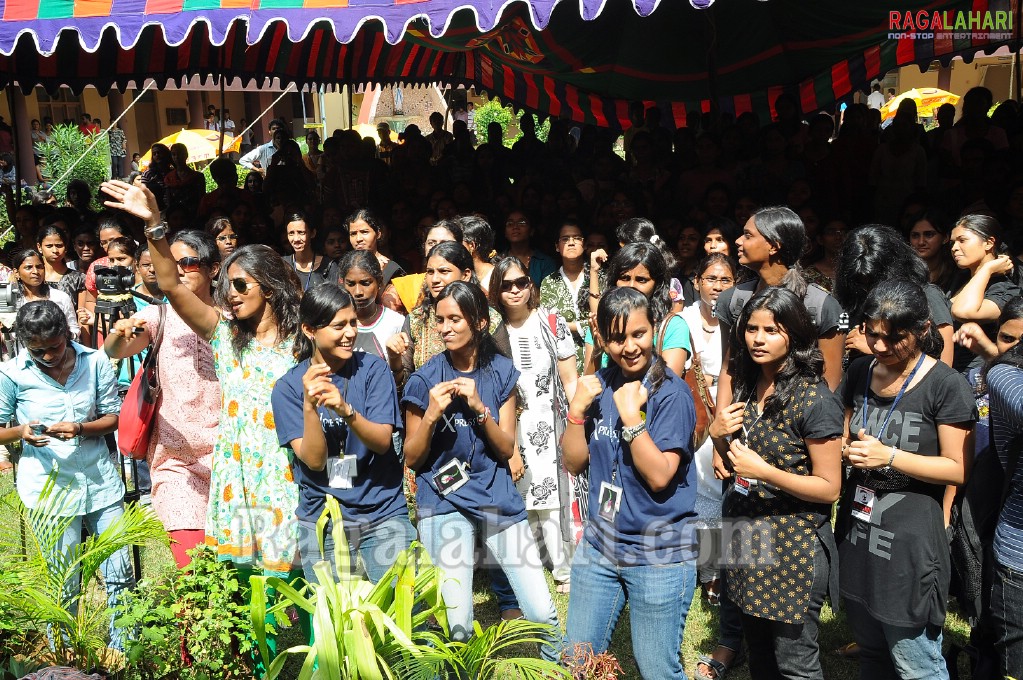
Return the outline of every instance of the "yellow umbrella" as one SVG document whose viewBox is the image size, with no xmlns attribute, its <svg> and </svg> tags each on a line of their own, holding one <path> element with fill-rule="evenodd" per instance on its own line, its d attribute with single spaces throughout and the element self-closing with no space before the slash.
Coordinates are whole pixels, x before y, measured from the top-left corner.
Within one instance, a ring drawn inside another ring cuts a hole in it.
<svg viewBox="0 0 1023 680">
<path fill-rule="evenodd" d="M 882 107 L 882 119 L 887 120 L 894 116 L 901 102 L 906 99 L 911 99 L 915 101 L 918 115 L 922 117 L 933 116 L 937 108 L 946 103 L 956 105 L 960 99 L 958 95 L 936 88 L 913 88 L 893 98 Z"/>
<path fill-rule="evenodd" d="M 212 160 L 218 155 L 220 132 L 210 130 L 184 129 L 160 140 L 156 143 L 165 144 L 168 148 L 177 143 L 184 144 L 188 149 L 188 163 L 195 163 Z M 224 153 L 235 152 L 240 150 L 241 137 L 235 137 L 228 133 L 224 133 Z M 151 148 L 139 161 L 140 169 L 145 170 L 151 162 Z"/>
</svg>

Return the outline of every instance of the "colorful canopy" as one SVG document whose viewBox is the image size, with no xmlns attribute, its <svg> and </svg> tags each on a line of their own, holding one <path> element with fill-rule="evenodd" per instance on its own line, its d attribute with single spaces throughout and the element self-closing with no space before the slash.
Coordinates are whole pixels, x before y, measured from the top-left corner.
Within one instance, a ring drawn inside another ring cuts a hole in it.
<svg viewBox="0 0 1023 680">
<path fill-rule="evenodd" d="M 194 74 L 222 74 L 247 80 L 274 77 L 303 86 L 375 83 L 442 83 L 472 85 L 532 111 L 615 128 L 626 124 L 629 100 L 663 103 L 680 121 L 688 110 L 710 110 L 713 100 L 721 109 L 738 114 L 750 110 L 769 117 L 774 97 L 786 90 L 796 95 L 806 113 L 827 106 L 897 66 L 992 50 L 1011 41 L 1018 33 L 987 31 L 893 33 L 891 0 L 767 0 L 719 0 L 701 11 L 680 0 L 460 0 L 0 0 L 0 85 L 15 79 L 22 88 L 97 85 L 101 90 L 154 77 L 162 84 Z M 1010 0 L 901 0 L 898 15 L 958 17 L 960 13 L 1011 12 Z"/>
</svg>

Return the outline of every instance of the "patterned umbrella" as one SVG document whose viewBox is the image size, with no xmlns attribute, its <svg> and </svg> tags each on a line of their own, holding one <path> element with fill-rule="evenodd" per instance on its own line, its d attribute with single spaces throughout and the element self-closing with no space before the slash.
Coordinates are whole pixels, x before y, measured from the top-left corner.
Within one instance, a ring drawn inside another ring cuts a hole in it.
<svg viewBox="0 0 1023 680">
<path fill-rule="evenodd" d="M 960 99 L 958 95 L 936 88 L 912 88 L 888 101 L 881 109 L 883 121 L 893 117 L 902 101 L 910 99 L 916 102 L 918 117 L 929 117 L 934 115 L 938 107 L 946 103 L 956 105 Z"/>
</svg>

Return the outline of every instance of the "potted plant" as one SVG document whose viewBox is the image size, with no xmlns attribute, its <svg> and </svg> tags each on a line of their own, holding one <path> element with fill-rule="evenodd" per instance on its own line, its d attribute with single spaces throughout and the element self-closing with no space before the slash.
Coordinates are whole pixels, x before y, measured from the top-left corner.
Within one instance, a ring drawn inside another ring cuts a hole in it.
<svg viewBox="0 0 1023 680">
<path fill-rule="evenodd" d="M 498 658 L 498 654 L 517 644 L 542 642 L 547 626 L 524 621 L 503 622 L 483 631 L 477 623 L 474 637 L 466 642 L 451 642 L 441 593 L 442 571 L 431 563 L 422 545 L 415 543 L 398 555 L 394 564 L 376 585 L 353 574 L 340 506 L 335 498 L 329 495 L 317 526 L 322 555 L 326 523 L 331 520 L 335 569 L 326 559 L 314 566 L 319 583 L 290 584 L 277 577 L 252 576 L 251 621 L 267 673 L 266 680 L 276 679 L 289 655 L 305 655 L 299 680 L 368 680 L 455 677 L 561 678 L 569 680 L 571 676 L 559 665 L 537 658 Z M 311 614 L 315 639 L 312 645 L 297 645 L 269 659 L 265 625 L 267 613 L 279 612 L 292 604 Z M 275 589 L 279 600 L 271 605 L 266 598 L 267 587 Z"/>
<path fill-rule="evenodd" d="M 23 633 L 22 656 L 39 665 L 67 666 L 91 673 L 117 663 L 116 655 L 108 651 L 105 633 L 110 612 L 103 598 L 88 597 L 102 563 L 122 549 L 168 539 L 163 526 L 150 508 L 133 504 L 126 507 L 123 515 L 99 535 L 92 535 L 73 549 L 60 554 L 57 542 L 74 518 L 63 512 L 70 500 L 69 491 L 55 488 L 55 475 L 51 474 L 43 488 L 37 508 L 27 509 L 14 491 L 8 493 L 0 503 L 0 512 L 17 520 L 6 523 L 0 535 L 0 552 L 5 556 L 0 566 L 0 608 L 4 613 L 5 624 Z M 75 595 L 67 597 L 64 586 L 73 579 L 80 579 L 80 587 Z M 54 631 L 46 645 L 46 633 L 49 629 Z"/>
</svg>

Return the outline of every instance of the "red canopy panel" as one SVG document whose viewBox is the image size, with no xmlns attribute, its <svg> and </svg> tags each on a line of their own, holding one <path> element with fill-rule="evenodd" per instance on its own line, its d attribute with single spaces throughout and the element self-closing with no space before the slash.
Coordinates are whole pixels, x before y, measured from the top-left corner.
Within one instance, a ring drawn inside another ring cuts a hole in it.
<svg viewBox="0 0 1023 680">
<path fill-rule="evenodd" d="M 946 63 L 958 54 L 970 59 L 980 49 L 992 51 L 1019 34 L 990 31 L 929 31 L 929 37 L 889 38 L 892 18 L 889 1 L 719 0 L 709 10 L 697 11 L 681 0 L 662 4 L 608 0 L 602 9 L 590 0 L 516 2 L 498 8 L 499 18 L 492 30 L 481 30 L 482 6 L 493 9 L 497 2 L 445 14 L 437 36 L 439 17 L 418 18 L 402 25 L 395 43 L 394 22 L 365 19 L 347 40 L 340 40 L 334 16 L 344 10 L 309 9 L 309 5 L 339 0 L 305 0 L 307 9 L 279 10 L 280 20 L 255 23 L 238 16 L 220 33 L 206 20 L 190 23 L 191 29 L 177 40 L 172 28 L 153 23 L 139 30 L 131 47 L 122 47 L 123 33 L 109 27 L 97 38 L 92 52 L 83 49 L 79 29 L 66 28 L 51 41 L 51 54 L 41 55 L 32 36 L 22 35 L 10 57 L 0 56 L 0 85 L 16 80 L 21 87 L 68 85 L 77 90 L 92 84 L 103 90 L 154 77 L 160 85 L 192 75 L 221 74 L 261 83 L 267 77 L 302 86 L 377 83 L 438 83 L 473 85 L 527 110 L 600 126 L 623 127 L 629 101 L 659 102 L 682 124 L 687 112 L 718 108 L 738 114 L 752 110 L 768 121 L 775 96 L 784 91 L 792 92 L 807 113 L 834 103 L 889 70 L 911 63 L 927 64 L 937 57 Z M 955 19 L 963 13 L 1006 18 L 1010 0 L 903 0 L 917 16 Z M 395 11 L 399 0 L 351 0 L 347 11 L 360 6 L 368 17 L 385 5 Z M 37 0 L 39 4 L 77 6 L 85 0 Z M 189 7 L 200 0 L 186 0 L 181 15 L 211 13 Z M 434 0 L 401 2 L 421 8 L 436 6 Z M 287 18 L 304 11 L 305 25 Z M 273 0 L 294 7 L 301 0 Z M 266 12 L 267 0 L 251 0 Z M 114 10 L 129 0 L 112 0 Z"/>
</svg>

